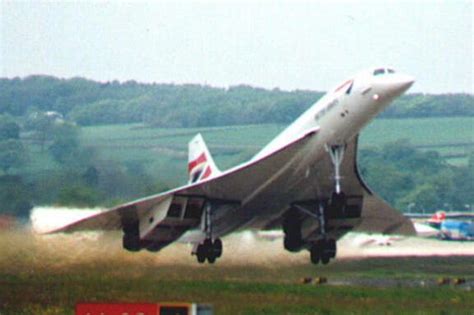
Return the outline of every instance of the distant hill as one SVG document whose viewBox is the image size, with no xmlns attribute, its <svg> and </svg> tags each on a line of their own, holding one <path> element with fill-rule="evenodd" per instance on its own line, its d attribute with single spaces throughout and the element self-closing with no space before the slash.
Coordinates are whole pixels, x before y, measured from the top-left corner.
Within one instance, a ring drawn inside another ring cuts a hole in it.
<svg viewBox="0 0 474 315">
<path fill-rule="evenodd" d="M 160 127 L 187 127 L 220 126 L 268 123 L 289 123 L 321 97 L 325 92 L 300 90 L 284 91 L 278 89 L 268 90 L 244 85 L 234 86 L 227 89 L 200 85 L 146 84 L 129 81 L 121 83 L 117 81 L 102 83 L 81 78 L 61 79 L 50 76 L 30 76 L 25 78 L 0 79 L 0 114 L 9 114 L 15 116 L 23 116 L 34 111 L 55 111 L 76 122 L 81 125 L 98 125 L 128 123 L 143 123 Z M 386 118 L 474 116 L 474 96 L 470 94 L 408 94 L 396 100 L 381 116 Z"/>
</svg>

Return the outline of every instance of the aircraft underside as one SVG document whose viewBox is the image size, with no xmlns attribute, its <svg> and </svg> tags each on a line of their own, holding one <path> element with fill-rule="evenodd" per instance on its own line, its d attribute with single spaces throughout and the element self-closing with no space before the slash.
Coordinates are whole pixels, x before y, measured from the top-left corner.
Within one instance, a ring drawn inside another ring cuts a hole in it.
<svg viewBox="0 0 474 315">
<path fill-rule="evenodd" d="M 201 231 L 202 238 L 194 248 L 193 253 L 200 263 L 208 262 L 213 264 L 223 253 L 223 244 L 221 237 L 237 230 L 246 229 L 271 229 L 280 228 L 284 231 L 283 247 L 292 253 L 307 249 L 310 253 L 311 262 L 327 264 L 331 259 L 336 257 L 337 249 L 336 240 L 355 227 L 361 215 L 363 199 L 361 189 L 357 195 L 344 193 L 341 172 L 341 166 L 346 146 L 340 145 L 330 149 L 325 160 L 330 160 L 333 168 L 328 174 L 332 174 L 332 178 L 320 179 L 320 174 L 309 175 L 298 172 L 294 173 L 290 167 L 288 172 L 283 173 L 251 200 L 244 205 L 232 200 L 213 200 L 208 198 L 177 196 L 176 203 L 172 203 L 168 216 L 185 217 L 195 211 L 192 223 Z M 190 227 L 175 225 L 166 229 L 161 225 L 145 239 L 140 240 L 138 230 L 131 228 L 128 233 L 124 228 L 124 248 L 134 251 L 145 249 L 152 251 L 158 251 L 176 238 L 176 234 L 184 234 Z M 319 187 L 328 186 L 328 179 L 333 188 L 325 187 L 319 196 L 313 189 L 301 190 L 300 180 L 304 181 L 308 187 Z M 188 209 L 183 216 L 181 203 L 185 203 Z M 167 242 L 164 233 L 172 234 Z M 298 187 L 299 191 L 291 191 L 291 186 Z M 191 210 L 193 205 L 201 211 Z M 308 172 L 308 167 L 299 169 Z M 295 200 L 294 195 L 302 198 Z M 293 185 L 296 179 L 299 185 Z M 281 209 L 282 204 L 288 206 Z"/>
</svg>

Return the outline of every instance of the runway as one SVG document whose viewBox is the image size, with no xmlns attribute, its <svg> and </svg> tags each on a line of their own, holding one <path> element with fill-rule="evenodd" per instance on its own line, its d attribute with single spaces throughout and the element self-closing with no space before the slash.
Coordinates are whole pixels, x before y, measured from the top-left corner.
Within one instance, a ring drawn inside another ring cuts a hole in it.
<svg viewBox="0 0 474 315">
<path fill-rule="evenodd" d="M 365 313 L 369 309 L 379 313 L 399 313 L 401 308 L 415 312 L 430 310 L 438 313 L 442 310 L 465 312 L 474 308 L 472 267 L 474 263 L 474 243 L 442 241 L 432 239 L 410 238 L 350 233 L 340 240 L 337 259 L 326 265 L 311 265 L 307 250 L 295 254 L 284 251 L 281 239 L 265 240 L 251 232 L 236 233 L 224 238 L 224 255 L 215 265 L 198 264 L 188 244 L 173 244 L 158 253 L 147 252 L 131 253 L 122 249 L 121 232 L 42 235 L 32 232 L 31 227 L 25 226 L 17 229 L 0 231 L 0 314 L 19 314 L 21 310 L 28 309 L 30 314 L 70 313 L 77 301 L 190 301 L 214 304 L 217 313 L 301 313 L 312 314 L 329 309 L 336 312 Z M 60 212 L 35 212 L 38 224 L 43 220 L 50 223 Z M 323 284 L 303 284 L 301 279 L 323 277 L 328 281 Z M 455 284 L 456 279 L 462 279 L 466 282 Z"/>
</svg>

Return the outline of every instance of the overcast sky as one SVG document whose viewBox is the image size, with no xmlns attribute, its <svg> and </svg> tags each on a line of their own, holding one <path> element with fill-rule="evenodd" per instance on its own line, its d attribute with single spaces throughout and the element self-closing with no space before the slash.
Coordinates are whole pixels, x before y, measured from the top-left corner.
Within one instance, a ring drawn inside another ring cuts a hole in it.
<svg viewBox="0 0 474 315">
<path fill-rule="evenodd" d="M 69 1 L 55 2 L 1 0 L 0 77 L 8 77 L 47 74 L 66 78 L 80 76 L 103 81 L 111 80 L 168 83 L 198 83 L 219 86 L 246 84 L 268 88 L 325 90 L 359 70 L 376 65 L 386 64 L 416 77 L 417 81 L 411 91 L 435 93 L 454 92 L 474 93 L 473 78 L 473 0 L 459 1 L 280 1 L 260 0 L 246 1 L 166 1 L 134 2 L 112 1 Z"/>
</svg>

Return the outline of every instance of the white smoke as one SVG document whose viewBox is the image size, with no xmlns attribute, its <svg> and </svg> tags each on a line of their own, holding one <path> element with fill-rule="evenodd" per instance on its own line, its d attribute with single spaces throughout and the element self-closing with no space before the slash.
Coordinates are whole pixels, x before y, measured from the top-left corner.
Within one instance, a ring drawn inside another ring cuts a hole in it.
<svg viewBox="0 0 474 315">
<path fill-rule="evenodd" d="M 103 209 L 97 208 L 81 209 L 77 209 L 61 207 L 35 207 L 32 211 L 30 215 L 30 219 L 33 231 L 40 234 L 48 232 L 59 228 L 84 218 L 98 213 L 104 210 Z"/>
<path fill-rule="evenodd" d="M 151 253 L 144 250 L 139 253 L 130 253 L 122 248 L 121 239 L 122 235 L 121 231 L 99 233 L 95 232 L 45 235 L 37 234 L 53 230 L 85 217 L 98 213 L 103 209 L 76 209 L 49 207 L 37 207 L 32 211 L 31 220 L 33 233 L 18 233 L 12 232 L 11 237 L 16 247 L 11 255 L 16 255 L 21 246 L 35 259 L 51 265 L 61 264 L 92 263 L 99 261 L 121 261 L 139 264 L 158 265 L 176 265 L 197 266 L 196 258 L 190 255 L 192 247 L 188 244 L 173 243 L 157 253 Z M 398 237 L 392 237 L 359 233 L 350 233 L 338 241 L 337 259 L 356 259 L 370 257 L 452 255 L 474 255 L 474 242 L 446 242 L 433 239 Z M 223 252 L 223 257 L 218 260 L 218 265 L 227 266 L 237 265 L 250 266 L 254 265 L 272 268 L 291 265 L 309 263 L 309 253 L 305 250 L 298 253 L 291 253 L 284 250 L 283 245 L 283 239 L 273 232 L 270 236 L 259 236 L 259 233 L 245 231 L 232 234 L 223 238 L 224 247 Z"/>
</svg>

